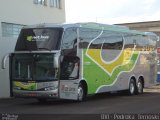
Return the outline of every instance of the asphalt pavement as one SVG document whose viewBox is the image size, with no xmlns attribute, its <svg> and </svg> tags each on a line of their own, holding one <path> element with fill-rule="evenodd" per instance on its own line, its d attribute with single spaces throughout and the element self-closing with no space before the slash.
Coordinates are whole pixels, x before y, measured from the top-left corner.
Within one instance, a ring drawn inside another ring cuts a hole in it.
<svg viewBox="0 0 160 120">
<path fill-rule="evenodd" d="M 31 115 L 31 116 L 35 115 L 42 116 L 39 118 L 43 118 L 42 115 L 48 116 L 49 115 L 58 115 L 56 118 L 58 119 L 61 113 L 65 117 L 61 118 L 60 116 L 60 119 L 67 118 L 67 116 L 71 114 L 74 120 L 77 115 L 82 117 L 83 119 L 87 117 L 87 116 L 92 118 L 98 118 L 103 119 L 103 114 L 133 114 L 158 114 L 159 116 L 160 108 L 160 85 L 157 85 L 144 89 L 144 93 L 140 95 L 128 96 L 122 93 L 115 93 L 111 94 L 107 93 L 97 95 L 88 97 L 87 101 L 82 102 L 78 102 L 66 100 L 49 100 L 49 101 L 45 103 L 40 103 L 36 101 L 38 100 L 32 99 L 15 98 L 5 99 L 0 99 L 0 109 L 1 117 L 3 114 L 5 119 L 6 114 L 13 115 Z"/>
</svg>

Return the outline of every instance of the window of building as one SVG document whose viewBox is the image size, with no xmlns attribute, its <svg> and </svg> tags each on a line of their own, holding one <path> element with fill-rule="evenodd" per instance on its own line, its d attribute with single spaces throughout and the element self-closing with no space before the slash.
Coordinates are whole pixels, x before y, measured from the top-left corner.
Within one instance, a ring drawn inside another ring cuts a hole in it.
<svg viewBox="0 0 160 120">
<path fill-rule="evenodd" d="M 38 0 L 33 0 L 33 2 L 34 4 L 38 4 Z"/>
<path fill-rule="evenodd" d="M 35 4 L 39 4 L 42 5 L 47 6 L 47 0 L 33 0 L 34 5 Z"/>
<path fill-rule="evenodd" d="M 59 8 L 61 8 L 61 0 L 50 0 L 50 7 Z"/>
<path fill-rule="evenodd" d="M 24 25 L 17 24 L 9 23 L 2 22 L 1 24 L 2 30 L 2 36 L 5 37 L 18 37 L 19 34 L 21 29 Z"/>
</svg>

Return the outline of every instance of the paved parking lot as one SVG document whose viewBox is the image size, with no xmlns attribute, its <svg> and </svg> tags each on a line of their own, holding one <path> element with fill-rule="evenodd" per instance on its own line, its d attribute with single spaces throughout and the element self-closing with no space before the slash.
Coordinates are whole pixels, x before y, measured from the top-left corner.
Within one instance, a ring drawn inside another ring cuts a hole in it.
<svg viewBox="0 0 160 120">
<path fill-rule="evenodd" d="M 53 115 L 58 114 L 66 114 L 64 115 L 71 114 L 97 114 L 108 113 L 106 114 L 113 113 L 131 114 L 148 113 L 159 113 L 160 109 L 160 85 L 156 85 L 158 86 L 153 86 L 144 90 L 144 94 L 131 96 L 128 96 L 121 93 L 107 94 L 101 94 L 90 97 L 88 97 L 87 101 L 78 103 L 80 102 L 61 100 L 52 100 L 45 103 L 39 103 L 34 99 L 10 98 L 12 99 L 1 99 L 0 102 L 0 113 L 21 114 L 49 114 Z"/>
</svg>

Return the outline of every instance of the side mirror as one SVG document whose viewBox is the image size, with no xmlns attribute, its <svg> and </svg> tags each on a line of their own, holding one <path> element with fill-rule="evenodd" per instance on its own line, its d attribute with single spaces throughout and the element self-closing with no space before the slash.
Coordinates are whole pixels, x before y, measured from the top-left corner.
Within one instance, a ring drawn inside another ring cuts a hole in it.
<svg viewBox="0 0 160 120">
<path fill-rule="evenodd" d="M 59 55 L 55 54 L 54 59 L 54 68 L 59 68 Z"/>
<path fill-rule="evenodd" d="M 160 37 L 158 35 L 157 37 L 157 41 L 160 41 Z"/>
<path fill-rule="evenodd" d="M 2 60 L 1 67 L 3 69 L 7 68 L 6 67 L 6 62 L 10 55 L 11 54 L 8 54 L 4 56 Z"/>
</svg>

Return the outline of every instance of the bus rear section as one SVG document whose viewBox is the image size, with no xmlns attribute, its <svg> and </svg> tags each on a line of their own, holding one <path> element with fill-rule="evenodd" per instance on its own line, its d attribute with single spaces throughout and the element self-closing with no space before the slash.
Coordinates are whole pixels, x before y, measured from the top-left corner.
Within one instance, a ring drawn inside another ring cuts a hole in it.
<svg viewBox="0 0 160 120">
<path fill-rule="evenodd" d="M 79 29 L 80 33 L 80 48 L 84 51 L 82 52 L 83 62 L 83 78 L 87 81 L 88 89 L 88 94 L 92 94 L 108 92 L 119 91 L 126 91 L 130 95 L 139 94 L 143 93 L 143 88 L 155 84 L 156 78 L 156 72 L 157 68 L 156 61 L 156 47 L 157 37 L 155 34 L 149 33 L 140 32 L 140 31 L 131 30 L 128 28 L 120 26 L 115 26 L 100 24 L 96 24 L 83 24 L 81 28 Z"/>
</svg>

